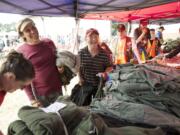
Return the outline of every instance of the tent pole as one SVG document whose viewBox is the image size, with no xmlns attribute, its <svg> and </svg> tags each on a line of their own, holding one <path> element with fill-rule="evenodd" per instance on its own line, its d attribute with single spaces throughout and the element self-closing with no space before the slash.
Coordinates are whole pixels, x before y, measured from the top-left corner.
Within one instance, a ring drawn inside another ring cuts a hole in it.
<svg viewBox="0 0 180 135">
<path fill-rule="evenodd" d="M 74 0 L 74 13 L 76 26 L 75 27 L 75 39 L 74 43 L 73 54 L 76 50 L 78 53 L 79 49 L 79 42 L 77 41 L 79 41 L 78 37 L 79 39 L 79 33 L 78 35 L 79 31 L 79 19 L 78 10 L 79 4 L 79 0 Z"/>
<path fill-rule="evenodd" d="M 42 15 L 41 18 L 43 24 L 43 28 L 44 36 L 47 37 L 47 34 L 45 24 L 44 17 Z"/>
<path fill-rule="evenodd" d="M 132 28 L 132 24 L 130 20 L 128 22 L 128 36 L 131 32 Z"/>
<path fill-rule="evenodd" d="M 75 21 L 76 21 L 75 32 L 75 37 L 74 44 L 73 53 L 75 53 L 79 51 L 79 45 L 80 47 L 79 38 L 79 18 L 76 18 Z"/>
</svg>

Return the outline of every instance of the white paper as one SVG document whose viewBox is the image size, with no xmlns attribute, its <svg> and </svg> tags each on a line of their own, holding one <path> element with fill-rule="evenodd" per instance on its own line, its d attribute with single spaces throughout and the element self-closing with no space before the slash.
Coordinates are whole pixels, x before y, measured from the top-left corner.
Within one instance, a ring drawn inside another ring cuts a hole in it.
<svg viewBox="0 0 180 135">
<path fill-rule="evenodd" d="M 45 108 L 39 108 L 42 109 L 44 112 L 48 113 L 53 112 L 57 112 L 62 109 L 66 106 L 66 104 L 58 102 L 54 102 L 54 103 L 50 105 Z"/>
</svg>

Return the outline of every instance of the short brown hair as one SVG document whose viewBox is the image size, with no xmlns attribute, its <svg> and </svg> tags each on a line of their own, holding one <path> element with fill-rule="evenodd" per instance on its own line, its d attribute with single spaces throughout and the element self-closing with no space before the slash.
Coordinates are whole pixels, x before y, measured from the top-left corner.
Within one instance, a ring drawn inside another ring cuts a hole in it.
<svg viewBox="0 0 180 135">
<path fill-rule="evenodd" d="M 151 28 L 153 29 L 150 29 L 150 31 L 154 31 L 155 33 L 155 29 Z"/>
<path fill-rule="evenodd" d="M 124 24 L 118 24 L 117 28 L 119 32 L 125 31 L 126 29 Z"/>
<path fill-rule="evenodd" d="M 14 51 L 12 51 L 5 57 L 5 61 L 3 63 L 0 70 L 0 74 L 3 74 L 7 72 L 11 72 L 16 76 L 16 80 L 23 81 L 27 80 L 28 79 L 33 79 L 35 76 L 35 71 L 31 62 L 24 57 L 23 54 L 17 52 L 13 50 Z"/>
<path fill-rule="evenodd" d="M 159 27 L 159 29 L 164 30 L 165 30 L 163 26 Z"/>
</svg>

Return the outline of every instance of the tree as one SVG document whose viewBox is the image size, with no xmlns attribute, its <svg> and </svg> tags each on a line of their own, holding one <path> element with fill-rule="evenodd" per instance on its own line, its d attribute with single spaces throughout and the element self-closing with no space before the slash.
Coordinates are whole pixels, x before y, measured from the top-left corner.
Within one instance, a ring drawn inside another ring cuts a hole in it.
<svg viewBox="0 0 180 135">
<path fill-rule="evenodd" d="M 0 23 L 0 32 L 5 32 L 16 31 L 16 26 L 15 28 L 16 24 L 17 23 L 5 24 Z"/>
</svg>

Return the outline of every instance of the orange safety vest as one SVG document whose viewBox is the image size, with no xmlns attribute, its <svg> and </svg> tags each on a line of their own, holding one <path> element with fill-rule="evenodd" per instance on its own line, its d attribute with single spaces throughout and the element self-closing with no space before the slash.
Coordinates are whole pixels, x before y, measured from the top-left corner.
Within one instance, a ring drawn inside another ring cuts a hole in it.
<svg viewBox="0 0 180 135">
<path fill-rule="evenodd" d="M 119 41 L 116 49 L 115 64 L 124 64 L 128 62 L 127 51 L 127 49 L 128 37 L 127 37 L 122 40 L 120 40 L 120 43 Z"/>
<path fill-rule="evenodd" d="M 155 38 L 152 43 L 151 45 L 151 43 L 148 39 L 148 43 L 146 51 L 149 58 L 150 57 L 154 58 L 156 55 L 156 46 L 157 42 Z"/>
</svg>

